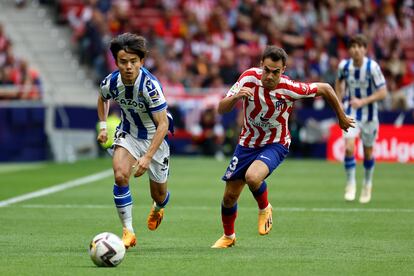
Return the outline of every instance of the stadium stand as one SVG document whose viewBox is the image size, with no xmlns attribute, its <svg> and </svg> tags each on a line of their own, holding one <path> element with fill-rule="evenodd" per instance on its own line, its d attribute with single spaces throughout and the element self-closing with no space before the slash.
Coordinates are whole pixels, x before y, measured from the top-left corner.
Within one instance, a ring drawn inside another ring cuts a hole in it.
<svg viewBox="0 0 414 276">
<path fill-rule="evenodd" d="M 1 1 L 0 6 L 0 19 L 12 47 L 13 56 L 17 57 L 19 68 L 28 68 L 27 74 L 35 80 L 41 80 L 42 96 L 41 101 L 34 102 L 10 101 L 0 101 L 2 113 L 7 120 L 2 122 L 0 126 L 1 135 L 0 142 L 2 148 L 7 148 L 7 151 L 2 151 L 0 159 L 4 161 L 41 160 L 48 158 L 53 158 L 58 161 L 68 161 L 73 160 L 77 153 L 83 152 L 88 156 L 96 155 L 96 149 L 95 134 L 93 130 L 96 120 L 96 112 L 92 112 L 96 102 L 96 87 L 90 79 L 86 70 L 79 63 L 70 48 L 70 37 L 71 33 L 67 27 L 55 25 L 48 8 L 43 7 L 38 1 L 27 1 L 23 4 L 10 1 Z M 90 124 L 87 130 L 70 121 L 70 114 L 66 114 L 66 108 L 74 106 L 82 110 L 90 107 Z M 18 66 L 13 66 L 14 72 L 14 79 L 19 80 L 25 75 L 24 71 L 18 70 Z M 20 150 L 13 150 L 9 147 L 10 141 L 19 141 Z M 18 90 L 20 86 L 10 85 L 7 92 Z M 38 93 L 24 93 L 31 97 L 38 100 Z M 77 141 L 81 141 L 81 145 L 77 145 Z M 34 154 L 26 154 L 29 150 Z M 16 119 L 20 124 L 15 124 Z M 40 143 L 34 144 L 34 140 Z M 22 93 L 18 92 L 19 98 Z M 23 65 L 29 63 L 28 67 Z"/>
<path fill-rule="evenodd" d="M 44 104 L 56 107 L 46 126 L 48 135 L 58 129 L 86 130 L 94 128 L 97 83 L 116 67 L 106 46 L 113 36 L 126 31 L 131 31 L 147 37 L 152 47 L 145 66 L 160 78 L 180 128 L 176 148 L 178 152 L 183 148 L 180 143 L 192 140 L 187 131 L 200 115 L 199 106 L 207 105 L 205 101 L 216 101 L 247 67 L 258 66 L 259 54 L 265 45 L 273 44 L 285 47 L 290 57 L 286 74 L 295 79 L 306 81 L 322 80 L 332 84 L 335 80 L 338 61 L 346 55 L 346 44 L 349 37 L 358 32 L 364 32 L 373 42 L 368 54 L 380 62 L 387 79 L 390 96 L 383 102 L 381 119 L 390 124 L 403 113 L 404 123 L 411 123 L 414 119 L 411 111 L 414 107 L 414 49 L 413 6 L 406 0 L 377 1 L 363 0 L 335 1 L 255 0 L 251 1 L 233 0 L 156 0 L 152 1 L 130 0 L 38 0 L 34 1 L 1 1 L 0 18 L 13 44 L 13 52 L 28 61 L 29 67 L 36 67 L 42 83 L 42 100 Z M 298 102 L 296 120 L 302 129 L 308 125 L 303 116 L 324 120 L 332 116 L 320 100 Z M 228 128 L 237 113 L 223 118 L 222 124 Z M 62 158 L 73 155 L 70 149 L 61 153 Z M 73 139 L 64 137 L 53 140 L 69 141 Z M 88 118 L 88 123 L 80 118 Z M 63 147 L 59 143 L 55 148 Z M 183 149 L 182 153 L 191 153 Z"/>
<path fill-rule="evenodd" d="M 284 47 L 292 58 L 286 73 L 294 78 L 305 81 L 321 80 L 333 83 L 338 60 L 346 56 L 346 44 L 349 37 L 358 32 L 364 32 L 374 42 L 369 54 L 379 60 L 391 83 L 396 82 L 391 86 L 395 91 L 414 82 L 413 8 L 409 1 L 369 1 L 365 0 L 339 1 L 224 1 L 215 0 L 149 1 L 118 1 L 89 0 L 82 6 L 81 1 L 71 0 L 59 0 L 57 9 L 59 18 L 73 18 L 69 22 L 76 37 L 75 42 L 83 56 L 85 40 L 90 41 L 98 32 L 102 44 L 115 34 L 127 31 L 137 32 L 147 37 L 153 45 L 153 56 L 146 65 L 163 79 L 168 80 L 174 77 L 172 72 L 178 72 L 178 78 L 189 93 L 192 88 L 209 87 L 215 78 L 214 73 L 217 66 L 219 70 L 225 66 L 225 60 L 228 50 L 235 52 L 237 57 L 233 61 L 238 73 L 251 66 L 256 66 L 259 59 L 258 55 L 266 44 L 275 44 Z M 109 55 L 103 51 L 83 59 L 92 66 L 97 63 L 101 65 L 106 63 L 107 71 L 98 70 L 97 75 L 99 79 L 114 68 Z M 229 76 L 217 75 L 221 83 L 233 83 L 236 73 L 230 81 Z M 94 30 L 87 33 L 87 26 Z M 76 17 L 79 24 L 74 24 Z M 97 19 L 99 16 L 107 20 Z M 163 65 L 168 69 L 162 70 Z M 390 107 L 397 107 L 392 103 Z"/>
</svg>

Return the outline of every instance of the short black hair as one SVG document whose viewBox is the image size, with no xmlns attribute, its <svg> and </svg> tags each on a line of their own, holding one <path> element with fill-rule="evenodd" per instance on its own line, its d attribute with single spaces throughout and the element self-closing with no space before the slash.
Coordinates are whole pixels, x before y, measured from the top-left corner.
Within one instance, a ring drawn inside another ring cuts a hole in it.
<svg viewBox="0 0 414 276">
<path fill-rule="evenodd" d="M 281 48 L 276 46 L 271 45 L 266 47 L 262 55 L 261 61 L 263 62 L 265 59 L 269 58 L 273 61 L 275 61 L 282 60 L 283 66 L 285 66 L 287 61 L 288 56 L 284 49 Z"/>
<path fill-rule="evenodd" d="M 353 45 L 355 44 L 367 48 L 367 37 L 365 35 L 361 34 L 358 34 L 354 36 L 349 40 L 348 47 L 349 48 Z"/>
<path fill-rule="evenodd" d="M 111 40 L 110 45 L 110 49 L 113 56 L 116 61 L 117 59 L 117 55 L 119 51 L 123 50 L 128 53 L 137 54 L 141 59 L 145 58 L 148 52 L 147 47 L 147 42 L 145 38 L 131 33 L 124 33 L 119 35 Z"/>
</svg>

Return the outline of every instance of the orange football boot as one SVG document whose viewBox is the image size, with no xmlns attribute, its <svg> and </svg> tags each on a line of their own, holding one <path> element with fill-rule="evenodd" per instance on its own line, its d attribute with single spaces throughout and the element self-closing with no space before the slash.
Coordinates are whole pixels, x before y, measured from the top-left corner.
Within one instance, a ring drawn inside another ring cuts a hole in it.
<svg viewBox="0 0 414 276">
<path fill-rule="evenodd" d="M 163 218 L 164 212 L 164 208 L 163 208 L 158 211 L 156 211 L 154 207 L 152 207 L 147 219 L 147 224 L 148 228 L 152 231 L 156 230 L 161 223 Z"/>
<path fill-rule="evenodd" d="M 228 248 L 234 246 L 236 243 L 236 238 L 232 238 L 228 237 L 225 235 L 224 235 L 219 239 L 217 240 L 213 246 L 210 247 L 213 248 Z"/>
<path fill-rule="evenodd" d="M 258 231 L 260 235 L 265 235 L 269 233 L 272 228 L 272 207 L 269 202 L 269 205 L 263 210 L 259 210 L 258 221 Z"/>
<path fill-rule="evenodd" d="M 136 245 L 136 237 L 135 233 L 134 233 L 130 231 L 127 228 L 123 228 L 123 231 L 122 240 L 126 249 L 127 249 Z"/>
</svg>

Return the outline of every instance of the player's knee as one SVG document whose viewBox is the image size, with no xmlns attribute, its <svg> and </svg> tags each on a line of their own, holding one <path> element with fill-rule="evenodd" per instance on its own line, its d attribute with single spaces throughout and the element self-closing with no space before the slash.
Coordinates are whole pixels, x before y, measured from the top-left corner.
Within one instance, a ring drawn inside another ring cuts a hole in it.
<svg viewBox="0 0 414 276">
<path fill-rule="evenodd" d="M 257 173 L 253 172 L 247 172 L 245 176 L 246 182 L 249 186 L 250 187 L 255 187 L 260 185 L 263 180 L 261 176 Z"/>
<path fill-rule="evenodd" d="M 116 170 L 114 176 L 116 185 L 117 184 L 125 184 L 129 182 L 129 176 L 127 172 L 125 171 L 120 170 Z"/>
<path fill-rule="evenodd" d="M 352 147 L 347 147 L 345 150 L 345 155 L 348 156 L 353 156 L 354 152 L 354 148 Z"/>
<path fill-rule="evenodd" d="M 373 159 L 373 155 L 370 151 L 370 153 L 365 152 L 364 155 L 364 160 L 372 160 Z"/>
<path fill-rule="evenodd" d="M 223 204 L 224 206 L 229 208 L 233 206 L 237 202 L 239 195 L 239 194 L 232 192 L 226 192 L 223 198 Z"/>
</svg>

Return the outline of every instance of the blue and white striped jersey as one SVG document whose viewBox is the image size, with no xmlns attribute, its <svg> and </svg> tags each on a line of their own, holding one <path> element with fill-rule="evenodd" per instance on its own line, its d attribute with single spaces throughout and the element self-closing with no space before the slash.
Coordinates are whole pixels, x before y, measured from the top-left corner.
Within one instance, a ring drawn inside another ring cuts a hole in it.
<svg viewBox="0 0 414 276">
<path fill-rule="evenodd" d="M 378 121 L 378 106 L 377 102 L 366 105 L 356 110 L 350 106 L 350 101 L 351 97 L 362 98 L 369 96 L 386 84 L 386 82 L 382 72 L 378 64 L 370 58 L 364 57 L 363 63 L 361 67 L 355 67 L 352 59 L 345 59 L 341 61 L 338 67 L 338 80 L 345 80 L 346 85 L 345 90 L 344 103 L 345 113 L 355 118 L 358 122 Z"/>
<path fill-rule="evenodd" d="M 167 104 L 163 94 L 161 85 L 157 78 L 150 73 L 147 69 L 141 67 L 140 72 L 133 86 L 126 86 L 122 83 L 121 76 L 118 70 L 111 73 L 103 80 L 100 86 L 100 93 L 103 98 L 107 100 L 112 99 L 120 105 L 121 109 L 121 122 L 118 129 L 128 133 L 136 138 L 147 139 L 152 139 L 156 131 L 156 126 L 152 114 L 167 109 Z M 170 128 L 172 127 L 172 118 L 169 114 Z"/>
</svg>

